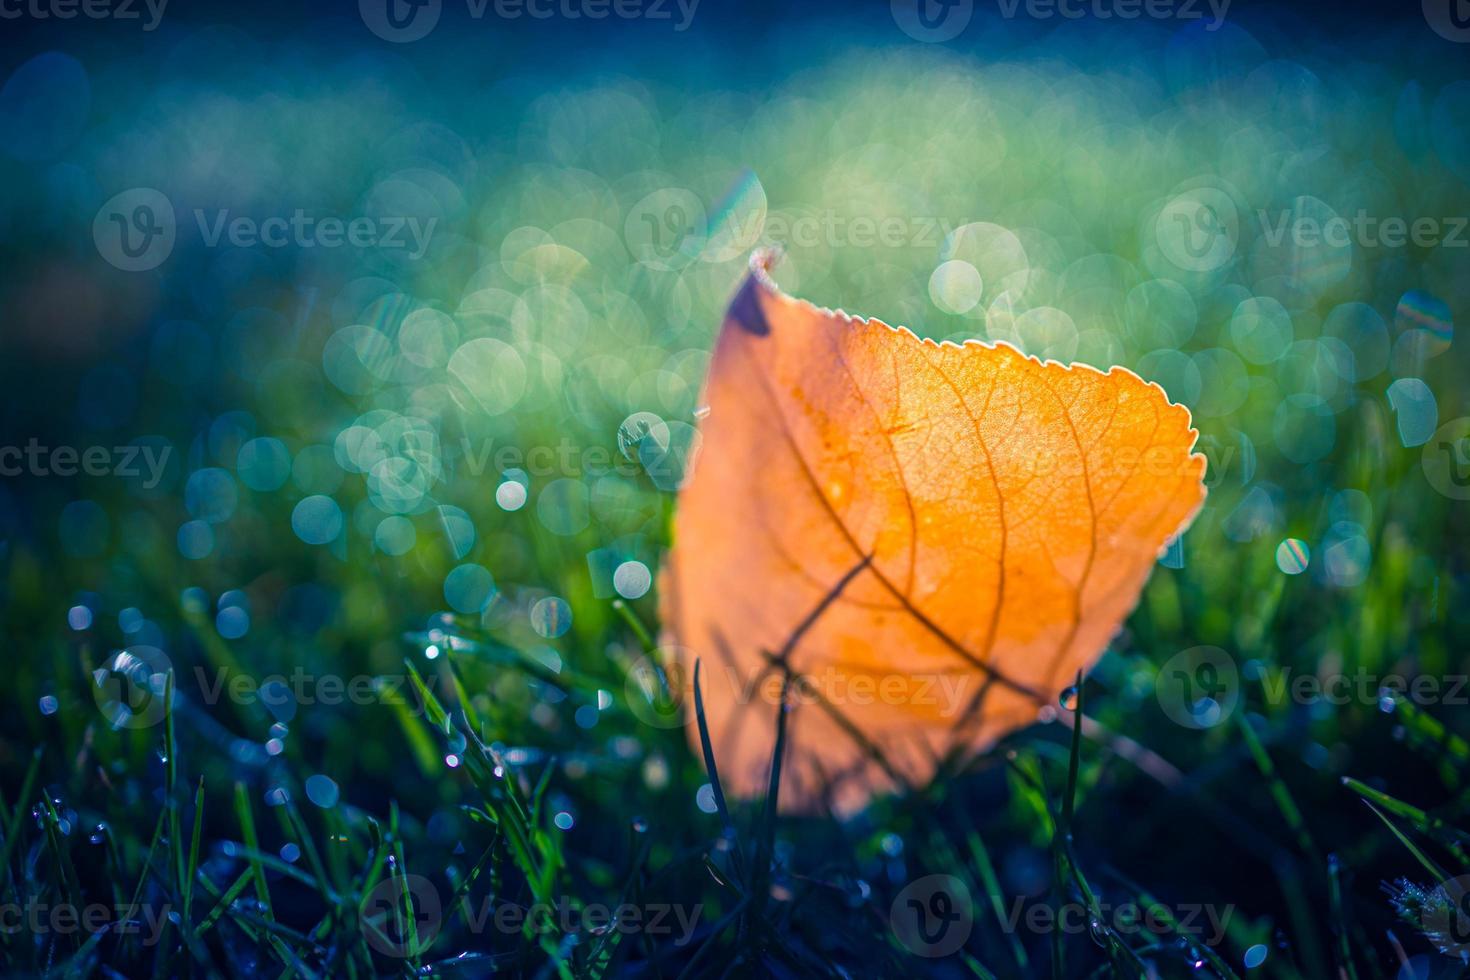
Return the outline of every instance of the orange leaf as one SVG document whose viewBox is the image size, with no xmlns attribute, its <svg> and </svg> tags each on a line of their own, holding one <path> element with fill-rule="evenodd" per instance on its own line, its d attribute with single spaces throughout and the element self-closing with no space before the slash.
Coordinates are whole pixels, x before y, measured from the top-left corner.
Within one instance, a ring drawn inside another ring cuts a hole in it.
<svg viewBox="0 0 1470 980">
<path fill-rule="evenodd" d="M 1161 550 L 1188 525 L 1204 501 L 1204 456 L 1190 454 L 1196 438 L 1188 411 L 1126 369 L 1042 363 L 1006 345 L 935 343 L 883 323 L 824 310 L 781 294 L 766 275 L 767 257 L 758 255 L 727 315 L 709 370 L 700 454 L 678 501 L 673 548 L 660 585 L 666 636 L 688 678 L 694 656 L 703 660 L 702 689 L 716 762 L 726 791 L 747 798 L 766 791 L 783 675 L 794 672 L 780 802 L 786 810 L 851 812 L 877 791 L 929 782 L 944 759 L 961 759 L 1034 719 L 1104 648 L 1135 604 Z"/>
</svg>

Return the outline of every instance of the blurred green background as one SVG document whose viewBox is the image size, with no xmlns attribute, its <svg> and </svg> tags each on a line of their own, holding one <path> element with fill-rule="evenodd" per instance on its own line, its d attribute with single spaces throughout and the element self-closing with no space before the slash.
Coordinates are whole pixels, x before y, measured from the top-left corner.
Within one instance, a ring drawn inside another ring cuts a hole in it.
<svg viewBox="0 0 1470 980">
<path fill-rule="evenodd" d="M 1470 104 L 1464 31 L 1438 13 L 1236 4 L 1226 17 L 1061 15 L 1027 4 L 842 9 L 635 5 L 639 16 L 512 16 L 430 3 L 386 21 L 368 0 L 336 10 L 168 8 L 158 17 L 7 18 L 0 95 L 0 365 L 6 389 L 0 487 L 0 616 L 11 664 L 0 736 L 5 900 L 12 905 L 138 901 L 176 913 L 156 943 L 48 928 L 1 929 L 9 970 L 166 976 L 197 972 L 490 974 L 1083 976 L 1095 969 L 1160 975 L 1457 976 L 1463 939 L 1434 933 L 1436 880 L 1470 872 L 1454 822 L 1465 809 L 1470 458 L 1465 349 L 1453 329 L 1470 305 Z M 754 247 L 782 246 L 776 280 L 796 295 L 943 338 L 1005 340 L 1042 357 L 1130 367 L 1192 409 L 1210 465 L 1207 509 L 1154 575 L 1141 607 L 1089 677 L 1079 776 L 1069 781 L 1065 705 L 924 798 L 881 802 L 854 821 L 782 820 L 764 845 L 759 805 L 737 809 L 729 837 L 697 756 L 648 696 L 646 646 L 657 637 L 656 578 L 676 489 L 697 451 L 698 395 L 715 329 Z M 434 943 L 400 956 L 365 941 L 359 907 L 380 881 L 411 871 L 450 905 L 460 885 L 476 902 L 673 903 L 700 913 L 696 937 L 479 928 L 445 911 Z M 1220 937 L 1005 926 L 1012 908 L 1090 900 L 1229 909 Z M 949 874 L 974 895 L 962 949 L 934 956 L 893 925 L 907 884 Z M 755 893 L 731 854 L 776 860 Z M 412 670 L 455 717 L 444 723 L 412 684 Z M 1068 846 L 1055 824 L 1068 795 L 1077 808 Z"/>
</svg>

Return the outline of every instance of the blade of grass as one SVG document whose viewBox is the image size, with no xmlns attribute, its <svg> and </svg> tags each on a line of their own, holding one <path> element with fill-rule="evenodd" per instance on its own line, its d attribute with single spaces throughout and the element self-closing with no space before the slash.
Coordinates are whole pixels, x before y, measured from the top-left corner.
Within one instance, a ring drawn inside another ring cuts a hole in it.
<svg viewBox="0 0 1470 980">
<path fill-rule="evenodd" d="M 774 860 L 774 842 L 781 777 L 788 727 L 788 699 L 793 676 L 788 669 L 784 674 L 778 703 L 775 740 L 770 767 L 769 783 L 757 843 L 752 891 L 755 902 L 754 910 L 759 913 L 763 910 L 768 898 L 771 865 Z"/>
<path fill-rule="evenodd" d="M 1357 980 L 1357 973 L 1350 945 L 1350 930 L 1346 920 L 1341 879 L 1341 867 L 1337 854 L 1328 854 L 1328 869 L 1329 895 L 1332 914 L 1333 928 L 1338 944 L 1339 965 L 1345 980 Z"/>
<path fill-rule="evenodd" d="M 8 879 L 10 876 L 10 862 L 18 837 L 21 819 L 27 811 L 28 801 L 32 798 L 44 748 L 38 745 L 33 751 L 14 810 L 7 819 L 4 830 L 5 838 L 3 852 L 0 852 L 0 866 Z"/>
<path fill-rule="evenodd" d="M 1242 712 L 1238 717 L 1238 727 L 1253 759 L 1262 775 L 1266 779 L 1271 795 L 1288 826 L 1293 832 L 1302 851 L 1314 860 L 1319 859 L 1319 851 L 1289 790 L 1281 778 L 1246 714 Z"/>
<path fill-rule="evenodd" d="M 1006 939 L 1019 970 L 1023 973 L 1027 971 L 1030 962 L 1023 945 L 1012 929 L 1008 928 L 1002 893 L 994 867 L 982 839 L 977 831 L 971 830 L 966 836 L 966 843 L 986 892 L 1002 933 Z"/>
<path fill-rule="evenodd" d="M 187 867 L 183 890 L 182 916 L 186 922 L 192 919 L 192 902 L 194 883 L 198 870 L 204 807 L 203 777 L 201 775 L 196 791 L 194 820 Z"/>
<path fill-rule="evenodd" d="M 1073 724 L 1062 819 L 1060 825 L 1063 835 L 1070 835 L 1074 815 L 1076 790 L 1080 766 L 1081 724 Z M 1072 709 L 1075 717 L 1081 718 L 1083 710 L 1083 695 L 1082 674 L 1080 669 L 1077 674 L 1074 688 L 1075 702 Z"/>
<path fill-rule="evenodd" d="M 251 852 L 259 852 L 259 846 L 252 806 L 244 782 L 235 782 L 235 809 L 242 836 L 242 841 Z M 249 864 L 257 900 L 264 911 L 267 918 L 273 917 L 272 905 L 268 882 L 262 865 L 258 858 L 250 857 Z"/>
<path fill-rule="evenodd" d="M 745 887 L 748 883 L 745 879 L 742 853 L 720 779 L 705 712 L 701 683 L 701 662 L 697 659 L 694 666 L 693 692 L 697 727 L 699 732 L 703 757 L 717 812 L 722 820 L 723 831 L 732 848 L 732 857 L 741 886 Z"/>
<path fill-rule="evenodd" d="M 1449 880 L 1452 876 L 1430 858 L 1419 848 L 1391 821 L 1387 815 L 1370 801 L 1364 800 L 1366 804 L 1420 863 L 1424 867 L 1435 877 L 1436 882 L 1444 882 Z"/>
</svg>

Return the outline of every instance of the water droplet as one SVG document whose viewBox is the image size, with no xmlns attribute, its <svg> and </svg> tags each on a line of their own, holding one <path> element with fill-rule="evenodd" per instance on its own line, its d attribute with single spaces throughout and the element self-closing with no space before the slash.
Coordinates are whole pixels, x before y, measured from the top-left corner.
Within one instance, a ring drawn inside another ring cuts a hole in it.
<svg viewBox="0 0 1470 980">
<path fill-rule="evenodd" d="M 1069 686 L 1061 692 L 1059 702 L 1062 708 L 1069 711 L 1074 711 L 1077 705 L 1079 696 L 1079 692 L 1077 686 Z"/>
</svg>

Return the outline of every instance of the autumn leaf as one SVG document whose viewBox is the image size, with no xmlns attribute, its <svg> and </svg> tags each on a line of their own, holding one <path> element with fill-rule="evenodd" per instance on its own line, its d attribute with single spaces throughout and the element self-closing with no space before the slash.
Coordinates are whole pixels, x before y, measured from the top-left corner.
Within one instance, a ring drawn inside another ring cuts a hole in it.
<svg viewBox="0 0 1470 980">
<path fill-rule="evenodd" d="M 1098 656 L 1134 606 L 1161 550 L 1186 528 L 1203 503 L 1205 458 L 1191 453 L 1196 437 L 1188 411 L 1126 369 L 1042 363 L 1006 345 L 936 343 L 883 323 L 820 309 L 779 292 L 760 254 L 727 313 L 708 373 L 700 455 L 678 501 L 673 547 L 660 584 L 666 648 L 687 685 L 695 657 L 702 661 L 702 692 L 715 758 L 726 792 L 747 798 L 766 791 L 783 681 L 789 680 L 787 736 L 780 795 L 784 810 L 852 812 L 878 791 L 925 784 L 945 762 L 960 761 L 1028 722 Z"/>
</svg>

